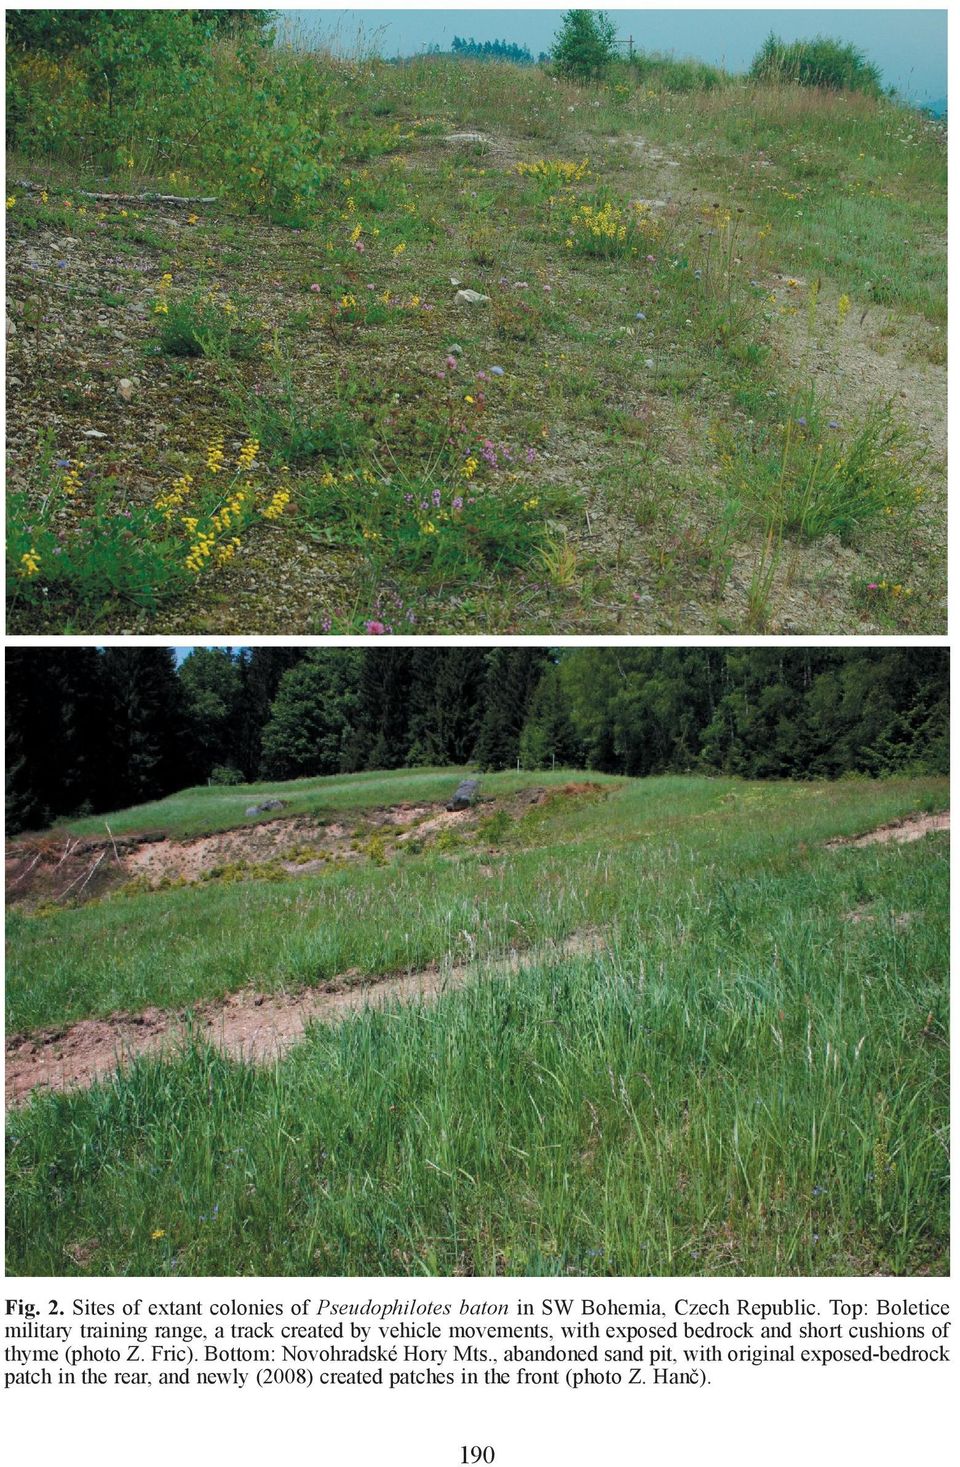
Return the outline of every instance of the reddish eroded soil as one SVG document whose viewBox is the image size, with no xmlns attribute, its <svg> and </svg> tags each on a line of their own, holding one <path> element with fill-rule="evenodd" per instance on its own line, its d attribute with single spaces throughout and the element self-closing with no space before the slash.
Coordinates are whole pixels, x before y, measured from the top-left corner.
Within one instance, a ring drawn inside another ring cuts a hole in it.
<svg viewBox="0 0 960 1467">
<path fill-rule="evenodd" d="M 931 832 L 950 829 L 950 811 L 933 814 L 922 814 L 906 817 L 902 821 L 891 822 L 858 837 L 840 838 L 826 842 L 829 849 L 851 846 L 857 847 L 880 843 L 896 842 L 900 843 L 914 841 Z"/>
<path fill-rule="evenodd" d="M 129 841 L 111 843 L 110 839 L 77 837 L 55 830 L 38 836 L 26 836 L 8 842 L 5 852 L 5 892 L 8 905 L 20 903 L 38 904 L 85 901 L 99 896 L 124 877 L 123 860 L 134 844 Z"/>
<path fill-rule="evenodd" d="M 467 810 L 448 812 L 442 802 L 420 804 L 404 803 L 389 807 L 342 813 L 334 817 L 319 815 L 283 816 L 223 831 L 179 840 L 154 832 L 130 837 L 77 837 L 60 830 L 10 841 L 6 851 L 6 893 L 8 904 L 56 904 L 89 901 L 130 880 L 140 880 L 148 889 L 174 881 L 192 883 L 213 877 L 226 868 L 269 866 L 271 875 L 307 875 L 330 863 L 367 859 L 367 841 L 378 836 L 401 847 L 413 839 L 429 841 L 448 828 L 472 829 L 486 817 L 502 808 L 514 816 L 562 795 L 577 797 L 604 791 L 603 785 L 571 784 L 552 791 L 537 786 L 504 799 L 483 800 Z"/>
<path fill-rule="evenodd" d="M 90 1085 L 143 1055 L 173 1054 L 195 1039 L 215 1045 L 231 1057 L 252 1064 L 271 1063 L 302 1038 L 309 1023 L 335 1023 L 363 1009 L 430 999 L 462 987 L 473 978 L 500 978 L 534 962 L 597 953 L 604 947 L 598 934 L 580 933 L 558 943 L 473 964 L 440 965 L 412 973 L 364 981 L 351 971 L 321 988 L 306 989 L 296 994 L 261 994 L 250 988 L 186 1013 L 151 1008 L 138 1015 L 115 1015 L 103 1020 L 83 1020 L 65 1029 L 10 1037 L 6 1045 L 6 1105 L 23 1103 L 34 1089 L 61 1091 Z"/>
</svg>

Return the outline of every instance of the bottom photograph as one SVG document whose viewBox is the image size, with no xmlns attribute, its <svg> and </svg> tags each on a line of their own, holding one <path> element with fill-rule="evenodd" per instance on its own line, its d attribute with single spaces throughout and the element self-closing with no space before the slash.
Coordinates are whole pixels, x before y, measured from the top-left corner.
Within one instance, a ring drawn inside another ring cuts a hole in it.
<svg viewBox="0 0 960 1467">
<path fill-rule="evenodd" d="M 388 647 L 357 648 L 10 648 L 6 654 L 6 1265 L 9 1275 L 760 1276 L 948 1274 L 949 659 L 931 648 Z"/>
</svg>

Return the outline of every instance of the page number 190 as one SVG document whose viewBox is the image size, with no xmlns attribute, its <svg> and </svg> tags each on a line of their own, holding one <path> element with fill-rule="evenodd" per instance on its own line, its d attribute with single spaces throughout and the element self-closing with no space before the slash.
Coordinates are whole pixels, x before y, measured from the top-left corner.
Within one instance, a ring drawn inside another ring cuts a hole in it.
<svg viewBox="0 0 960 1467">
<path fill-rule="evenodd" d="M 492 1464 L 495 1460 L 495 1452 L 492 1446 L 474 1446 L 462 1446 L 460 1461 L 463 1467 L 476 1467 L 476 1464 Z"/>
</svg>

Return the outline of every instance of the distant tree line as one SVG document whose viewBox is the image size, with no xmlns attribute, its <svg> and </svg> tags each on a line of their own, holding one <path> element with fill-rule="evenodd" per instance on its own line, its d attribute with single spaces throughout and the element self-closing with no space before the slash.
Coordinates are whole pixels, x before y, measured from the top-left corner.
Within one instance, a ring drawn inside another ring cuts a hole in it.
<svg viewBox="0 0 960 1467">
<path fill-rule="evenodd" d="M 476 765 L 483 769 L 579 767 L 639 776 L 671 771 L 732 773 L 755 779 L 948 771 L 948 657 L 941 649 L 760 649 L 478 648 L 196 649 L 177 668 L 172 651 L 160 648 L 11 648 L 7 655 L 7 810 L 9 831 L 42 827 L 62 817 L 125 807 L 205 782 L 236 783 L 423 765 Z"/>
<path fill-rule="evenodd" d="M 503 40 L 481 41 L 455 36 L 451 46 L 451 52 L 454 56 L 471 59 L 505 61 L 520 65 L 532 65 L 538 60 L 542 62 L 549 59 L 546 53 L 541 53 L 536 59 L 527 46 Z"/>
</svg>

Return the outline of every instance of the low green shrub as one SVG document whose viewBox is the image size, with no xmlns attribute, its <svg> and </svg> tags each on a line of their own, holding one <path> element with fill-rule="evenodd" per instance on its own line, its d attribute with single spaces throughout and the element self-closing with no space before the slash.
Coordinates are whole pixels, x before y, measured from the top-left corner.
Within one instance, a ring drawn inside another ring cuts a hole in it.
<svg viewBox="0 0 960 1467">
<path fill-rule="evenodd" d="M 498 845 L 506 838 L 513 828 L 514 820 L 506 810 L 501 809 L 480 821 L 477 828 L 477 834 L 479 839 L 491 845 Z"/>
<path fill-rule="evenodd" d="M 172 299 L 169 293 L 170 277 L 165 275 L 161 280 L 153 312 L 160 333 L 154 348 L 162 355 L 178 357 L 203 357 L 221 360 L 250 360 L 263 350 L 264 330 L 262 323 L 248 321 L 230 298 L 211 291 L 198 290 L 181 299 Z"/>
<path fill-rule="evenodd" d="M 629 67 L 637 82 L 642 86 L 678 93 L 713 90 L 726 84 L 729 78 L 721 69 L 691 58 L 677 59 L 655 53 L 639 52 L 629 59 Z"/>
<path fill-rule="evenodd" d="M 803 86 L 856 91 L 875 97 L 881 96 L 880 72 L 855 46 L 823 37 L 786 43 L 771 32 L 752 62 L 749 74 L 752 80 L 792 83 Z"/>
<path fill-rule="evenodd" d="M 875 406 L 859 427 L 846 431 L 810 397 L 797 404 L 784 422 L 743 433 L 733 455 L 721 456 L 741 502 L 754 504 L 784 532 L 808 540 L 831 534 L 848 541 L 855 533 L 885 519 L 910 514 L 924 494 L 916 479 L 921 454 L 908 430 L 894 420 L 889 403 Z"/>
</svg>

